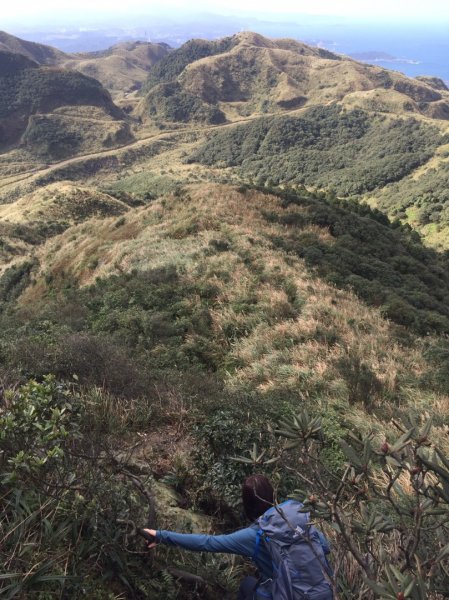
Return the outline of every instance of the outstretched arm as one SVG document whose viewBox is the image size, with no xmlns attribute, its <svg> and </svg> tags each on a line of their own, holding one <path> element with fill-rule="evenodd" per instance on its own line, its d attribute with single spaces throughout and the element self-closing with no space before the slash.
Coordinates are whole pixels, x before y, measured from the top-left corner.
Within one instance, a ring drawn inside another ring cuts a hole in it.
<svg viewBox="0 0 449 600">
<path fill-rule="evenodd" d="M 155 535 L 156 539 L 156 543 L 163 543 L 168 545 L 181 547 L 188 550 L 221 553 L 230 553 L 245 556 L 252 556 L 254 548 L 256 533 L 254 529 L 250 528 L 246 528 L 227 535 L 188 534 L 162 530 L 157 531 L 153 530 L 147 530 L 151 535 Z"/>
</svg>

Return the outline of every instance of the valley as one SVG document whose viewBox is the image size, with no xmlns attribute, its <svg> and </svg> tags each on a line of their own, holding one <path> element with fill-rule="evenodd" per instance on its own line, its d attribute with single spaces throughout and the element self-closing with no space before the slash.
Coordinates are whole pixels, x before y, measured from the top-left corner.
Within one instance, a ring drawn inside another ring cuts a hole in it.
<svg viewBox="0 0 449 600">
<path fill-rule="evenodd" d="M 182 555 L 169 548 L 143 552 L 133 532 L 137 522 L 190 531 L 227 532 L 243 525 L 239 501 L 242 478 L 262 470 L 273 479 L 280 497 L 298 493 L 309 500 L 319 493 L 323 507 L 310 500 L 312 514 L 332 542 L 336 569 L 334 590 L 340 599 L 396 597 L 407 582 L 416 600 L 443 598 L 447 581 L 445 536 L 448 532 L 449 324 L 449 164 L 449 91 L 437 77 L 412 78 L 290 39 L 271 40 L 257 33 L 243 32 L 216 41 L 193 39 L 175 50 L 165 44 L 125 43 L 96 53 L 70 54 L 0 33 L 0 458 L 3 511 L 0 592 L 11 598 L 181 598 L 233 598 L 247 563 L 224 555 Z M 351 551 L 347 531 L 362 554 L 373 553 L 373 567 Z M 315 452 L 322 452 L 318 480 L 315 469 Z M 383 522 L 366 518 L 367 505 Z M 415 501 L 424 503 L 421 512 L 409 509 Z M 400 575 L 387 570 L 393 560 Z"/>
</svg>

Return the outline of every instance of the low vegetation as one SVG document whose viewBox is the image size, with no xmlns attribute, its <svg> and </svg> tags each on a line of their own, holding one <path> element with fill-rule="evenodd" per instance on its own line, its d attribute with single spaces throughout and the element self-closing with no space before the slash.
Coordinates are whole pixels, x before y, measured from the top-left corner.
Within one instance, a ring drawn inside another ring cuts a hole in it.
<svg viewBox="0 0 449 600">
<path fill-rule="evenodd" d="M 346 110 L 334 105 L 309 109 L 302 117 L 280 117 L 262 118 L 212 135 L 203 146 L 193 153 L 189 160 L 211 166 L 236 167 L 243 176 L 252 180 L 277 184 L 288 182 L 334 190 L 337 194 L 345 196 L 358 194 L 384 186 L 390 182 L 399 180 L 429 159 L 437 146 L 445 142 L 439 131 L 412 119 L 391 120 L 384 117 L 374 117 L 361 110 Z"/>
<path fill-rule="evenodd" d="M 226 119 L 222 111 L 218 107 L 205 103 L 197 96 L 182 89 L 179 83 L 175 82 L 162 84 L 152 89 L 147 95 L 144 102 L 144 110 L 151 117 L 170 122 L 194 123 L 197 122 L 209 124 L 218 124 L 223 123 Z"/>
<path fill-rule="evenodd" d="M 397 183 L 387 186 L 375 194 L 373 200 L 378 208 L 393 217 L 409 223 L 424 235 L 431 243 L 444 248 L 448 249 L 448 240 L 447 231 L 449 224 L 448 192 L 449 178 L 449 163 L 441 162 L 437 166 L 429 168 L 417 177 L 407 177 Z M 368 202 L 372 203 L 372 199 L 368 196 Z"/>
<path fill-rule="evenodd" d="M 216 42 L 194 40 L 167 54 L 153 68 L 136 112 L 130 97 L 127 121 L 98 82 L 78 74 L 39 66 L 25 57 L 0 61 L 0 96 L 22 113 L 13 123 L 5 103 L 1 125 L 10 142 L 22 137 L 23 146 L 3 156 L 0 216 L 0 546 L 0 596 L 7 598 L 71 598 L 81 600 L 235 598 L 239 580 L 252 567 L 236 557 L 182 553 L 167 547 L 148 552 L 136 535 L 136 525 L 223 534 L 241 526 L 240 484 L 245 476 L 263 471 L 274 481 L 279 499 L 299 497 L 331 541 L 335 599 L 439 600 L 447 595 L 449 476 L 449 374 L 449 254 L 428 248 L 414 228 L 443 239 L 446 223 L 446 136 L 444 122 L 409 115 L 444 110 L 447 92 L 438 81 L 415 81 L 290 40 L 271 40 L 247 32 Z M 130 128 L 141 140 L 119 150 L 99 151 L 130 140 Z M 314 78 L 307 78 L 309 65 L 319 65 Z M 63 161 L 61 165 L 45 166 L 47 159 Z M 67 161 L 73 151 L 87 156 Z"/>
<path fill-rule="evenodd" d="M 179 48 L 168 54 L 151 68 L 147 81 L 142 91 L 146 92 L 158 84 L 174 82 L 188 64 L 197 60 L 229 51 L 237 42 L 236 38 L 230 37 L 217 41 L 195 40 L 189 41 Z"/>
</svg>

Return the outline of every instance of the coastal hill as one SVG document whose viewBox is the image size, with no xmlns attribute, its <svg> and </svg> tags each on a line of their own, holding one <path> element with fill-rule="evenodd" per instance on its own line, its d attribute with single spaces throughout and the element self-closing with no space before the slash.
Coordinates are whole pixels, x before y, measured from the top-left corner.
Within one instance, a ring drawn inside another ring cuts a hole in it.
<svg viewBox="0 0 449 600">
<path fill-rule="evenodd" d="M 30 42 L 4 32 L 0 32 L 0 50 L 22 55 L 34 61 L 40 65 L 56 66 L 70 70 L 78 71 L 101 82 L 105 88 L 114 94 L 121 94 L 139 89 L 147 77 L 150 68 L 170 51 L 170 47 L 164 43 L 151 43 L 136 41 L 119 43 L 103 51 L 68 54 L 53 47 L 38 43 Z"/>
<path fill-rule="evenodd" d="M 24 40 L 0 30 L 0 50 L 7 51 L 23 55 L 41 65 L 55 65 L 66 59 L 68 55 L 54 47 Z"/>
<path fill-rule="evenodd" d="M 190 120 L 215 122 L 226 119 L 230 121 L 252 115 L 297 109 L 312 105 L 338 102 L 346 106 L 388 112 L 395 114 L 416 114 L 441 119 L 449 119 L 449 95 L 443 90 L 437 90 L 426 82 L 411 79 L 400 73 L 389 71 L 292 40 L 272 40 L 255 33 L 245 32 L 217 41 L 192 40 L 169 54 L 153 67 L 144 90 L 146 94 L 139 109 L 142 118 L 153 116 L 172 121 L 186 121 Z M 175 104 L 183 110 L 174 111 Z"/>
<path fill-rule="evenodd" d="M 385 597 L 407 597 L 393 577 L 425 578 L 423 599 L 448 589 L 448 573 L 435 558 L 447 559 L 449 420 L 449 253 L 429 246 L 419 232 L 432 228 L 449 248 L 449 93 L 435 80 L 416 80 L 291 40 L 271 40 L 251 32 L 218 40 L 192 40 L 177 50 L 132 43 L 95 55 L 64 56 L 71 70 L 5 47 L 0 52 L 0 513 L 1 596 L 43 598 L 233 600 L 248 565 L 227 555 L 173 552 L 162 545 L 152 554 L 133 533 L 140 524 L 181 531 L 225 533 L 241 527 L 241 481 L 251 473 L 264 472 L 276 483 L 278 498 L 296 496 L 321 511 L 316 516 L 330 541 L 339 587 L 346 598 L 374 599 L 366 584 L 368 574 L 377 586 L 396 585 Z M 362 565 L 349 553 L 340 525 L 328 523 L 336 508 L 362 559 Z M 81 60 L 115 92 L 113 97 L 100 81 L 74 70 Z M 137 57 L 127 79 L 126 56 Z M 373 556 L 367 576 L 362 557 Z M 146 76 L 142 91 L 130 91 Z M 117 106 L 129 98 L 128 112 Z"/>
</svg>

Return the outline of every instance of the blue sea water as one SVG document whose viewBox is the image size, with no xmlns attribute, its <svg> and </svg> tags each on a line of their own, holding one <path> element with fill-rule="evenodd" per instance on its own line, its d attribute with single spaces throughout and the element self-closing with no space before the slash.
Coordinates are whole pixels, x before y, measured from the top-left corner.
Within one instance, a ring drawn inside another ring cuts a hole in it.
<svg viewBox="0 0 449 600">
<path fill-rule="evenodd" d="M 395 62 L 385 61 L 372 63 L 386 68 L 398 70 L 412 77 L 423 75 L 437 76 L 449 83 L 449 22 L 441 22 L 439 15 L 429 15 L 426 23 L 366 21 L 360 23 L 350 18 L 324 16 L 300 15 L 271 17 L 254 11 L 251 15 L 243 17 L 225 17 L 212 14 L 188 14 L 157 19 L 141 18 L 139 23 L 115 23 L 108 26 L 104 23 L 96 28 L 67 31 L 61 36 L 60 32 L 34 28 L 26 31 L 20 27 L 12 28 L 10 32 L 30 40 L 52 44 L 67 52 L 98 50 L 124 39 L 148 39 L 149 35 L 153 41 L 164 41 L 175 47 L 194 37 L 212 39 L 232 34 L 240 30 L 255 31 L 272 38 L 287 37 L 318 45 L 341 54 L 355 54 L 367 52 L 384 52 L 396 58 Z"/>
<path fill-rule="evenodd" d="M 367 38 L 363 39 L 348 40 L 338 44 L 336 49 L 347 54 L 357 53 L 363 51 L 383 51 L 395 57 L 396 61 L 377 61 L 373 63 L 386 68 L 400 71 L 411 77 L 415 77 L 419 75 L 428 75 L 440 77 L 449 84 L 449 35 L 436 32 L 427 34 L 423 32 L 410 32 L 410 37 L 402 32 L 396 36 L 381 34 L 374 39 Z"/>
<path fill-rule="evenodd" d="M 386 68 L 400 71 L 411 77 L 421 75 L 438 76 L 449 84 L 449 23 L 439 23 L 437 14 L 433 23 L 418 24 L 394 23 L 358 23 L 341 20 L 333 22 L 329 19 L 303 22 L 279 23 L 264 23 L 259 29 L 265 29 L 265 33 L 274 37 L 288 36 L 321 46 L 340 54 L 356 54 L 366 52 L 382 52 L 395 57 L 395 61 L 381 61 L 372 63 Z"/>
</svg>

